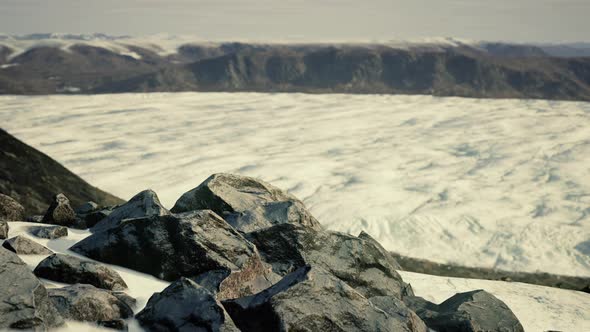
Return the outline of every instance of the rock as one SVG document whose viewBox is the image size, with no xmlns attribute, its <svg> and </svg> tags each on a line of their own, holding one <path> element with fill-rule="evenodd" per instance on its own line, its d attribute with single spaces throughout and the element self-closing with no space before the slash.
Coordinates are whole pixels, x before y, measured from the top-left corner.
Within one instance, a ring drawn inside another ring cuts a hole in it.
<svg viewBox="0 0 590 332">
<path fill-rule="evenodd" d="M 79 321 L 94 322 L 108 322 L 133 317 L 133 310 L 124 302 L 114 295 L 109 291 L 97 288 L 91 285 L 81 284 L 77 284 L 71 286 L 49 289 L 48 292 L 50 299 L 63 318 Z"/>
<path fill-rule="evenodd" d="M 6 239 L 8 236 L 9 230 L 9 226 L 7 222 L 5 221 L 0 221 L 0 240 Z"/>
<path fill-rule="evenodd" d="M 393 296 L 400 299 L 409 289 L 396 270 L 400 267 L 397 263 L 376 241 L 364 239 L 341 233 L 313 229 L 294 224 L 280 224 L 269 228 L 247 234 L 247 238 L 256 245 L 264 261 L 272 266 L 274 272 L 280 275 L 284 275 L 298 268 L 307 264 L 325 269 L 354 288 L 368 298 L 376 296 Z"/>
<path fill-rule="evenodd" d="M 9 329 L 21 329 L 44 330 L 64 324 L 62 318 L 49 299 L 47 291 L 43 285 L 33 274 L 25 263 L 14 253 L 0 247 L 0 330 Z"/>
<path fill-rule="evenodd" d="M 65 226 L 70 226 L 74 224 L 77 219 L 75 213 L 71 207 L 68 198 L 63 194 L 61 193 L 54 196 L 51 204 L 44 216 L 43 223 L 60 225 Z"/>
<path fill-rule="evenodd" d="M 64 283 L 73 284 L 79 283 L 84 284 L 89 284 L 99 288 L 110 290 L 122 290 L 127 288 L 127 285 L 118 273 L 105 265 L 90 261 L 85 261 L 73 256 L 62 254 L 53 254 L 40 262 L 34 270 L 34 274 L 38 277 Z"/>
<path fill-rule="evenodd" d="M 38 223 L 42 223 L 43 221 L 44 216 L 42 215 L 32 215 L 25 218 L 25 221 L 29 222 Z"/>
<path fill-rule="evenodd" d="M 118 320 L 105 321 L 101 321 L 97 322 L 98 325 L 104 327 L 111 329 L 123 331 L 127 331 L 128 330 L 128 326 L 126 321 L 121 319 L 116 319 Z"/>
<path fill-rule="evenodd" d="M 146 306 L 136 317 L 140 324 L 149 331 L 239 331 L 219 301 L 216 299 L 214 294 L 192 281 L 186 278 L 181 278 L 169 286 L 160 293 L 156 293 L 151 296 Z"/>
<path fill-rule="evenodd" d="M 95 225 L 91 230 L 93 232 L 103 231 L 118 226 L 122 220 L 127 219 L 140 218 L 154 216 L 170 215 L 170 212 L 162 206 L 156 193 L 151 190 L 146 190 L 137 194 L 126 203 L 116 208 L 103 219 Z"/>
<path fill-rule="evenodd" d="M 63 226 L 35 226 L 29 228 L 29 232 L 33 235 L 40 238 L 51 239 L 55 239 L 68 236 L 68 229 Z"/>
<path fill-rule="evenodd" d="M 17 236 L 6 240 L 5 240 L 2 246 L 7 249 L 17 254 L 21 255 L 48 255 L 53 253 L 52 251 L 45 247 L 41 245 L 26 237 L 21 236 Z"/>
<path fill-rule="evenodd" d="M 267 275 L 269 271 L 262 263 L 256 247 L 222 219 L 210 210 L 204 210 L 176 216 L 170 215 L 125 220 L 117 227 L 93 234 L 75 245 L 70 249 L 76 252 L 99 261 L 126 267 L 155 276 L 163 280 L 174 281 L 181 277 L 196 277 L 208 271 L 223 270 L 228 272 L 228 277 L 221 283 L 218 298 L 230 298 L 254 293 L 271 285 Z"/>
<path fill-rule="evenodd" d="M 233 300 L 222 301 L 225 308 L 232 318 L 237 327 L 243 332 L 256 331 L 397 331 L 425 331 L 420 329 L 408 326 L 407 319 L 398 315 L 392 315 L 375 306 L 366 298 L 342 281 L 322 269 L 305 266 L 286 276 L 278 283 L 258 294 Z"/>
<path fill-rule="evenodd" d="M 75 213 L 78 215 L 84 215 L 94 211 L 98 209 L 98 204 L 94 202 L 90 201 L 79 206 L 75 209 Z"/>
<path fill-rule="evenodd" d="M 390 315 L 399 319 L 405 322 L 404 324 L 412 331 L 420 331 L 427 332 L 428 330 L 426 325 L 415 312 L 411 310 L 400 300 L 394 297 L 390 296 L 377 296 L 369 299 L 370 302 L 377 307 Z"/>
<path fill-rule="evenodd" d="M 81 229 L 85 229 L 94 227 L 98 223 L 107 217 L 113 212 L 113 208 L 105 208 L 97 210 L 87 213 L 88 214 L 78 215 L 78 221 L 75 226 L 76 228 Z"/>
<path fill-rule="evenodd" d="M 0 221 L 20 221 L 24 220 L 24 211 L 25 213 L 24 207 L 15 200 L 9 196 L 0 193 Z"/>
<path fill-rule="evenodd" d="M 210 209 L 222 217 L 235 228 L 243 232 L 249 232 L 269 227 L 276 224 L 285 223 L 295 223 L 318 229 L 322 228 L 319 223 L 305 208 L 303 203 L 293 196 L 265 182 L 249 177 L 227 174 L 214 174 L 197 187 L 182 195 L 170 211 L 178 213 L 202 209 Z"/>
<path fill-rule="evenodd" d="M 403 301 L 420 316 L 430 329 L 440 332 L 458 331 L 473 332 L 479 331 L 500 332 L 523 332 L 524 329 L 517 318 L 507 305 L 489 293 L 482 290 L 478 290 L 469 292 L 456 294 L 439 305 L 434 304 L 420 298 L 414 297 L 409 297 Z"/>
</svg>

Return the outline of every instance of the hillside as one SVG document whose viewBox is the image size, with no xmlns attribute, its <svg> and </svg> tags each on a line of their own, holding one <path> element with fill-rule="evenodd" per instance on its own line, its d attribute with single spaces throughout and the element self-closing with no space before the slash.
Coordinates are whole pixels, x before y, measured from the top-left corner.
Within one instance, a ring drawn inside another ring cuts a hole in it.
<svg viewBox="0 0 590 332">
<path fill-rule="evenodd" d="M 0 193 L 10 196 L 18 200 L 25 208 L 28 214 L 45 212 L 54 194 L 62 192 L 66 194 L 72 202 L 74 207 L 89 201 L 93 201 L 101 205 L 112 205 L 118 204 L 123 201 L 116 197 L 90 185 L 85 181 L 46 155 L 15 138 L 4 130 L 0 129 Z"/>
<path fill-rule="evenodd" d="M 0 94 L 97 93 L 193 91 L 247 91 L 270 92 L 402 94 L 418 94 L 494 98 L 531 98 L 577 100 L 590 100 L 590 57 L 557 56 L 556 46 L 548 47 L 494 43 L 470 44 L 461 43 L 405 44 L 261 44 L 235 43 L 188 43 L 171 46 L 163 44 L 133 43 L 124 39 L 89 41 L 81 40 L 53 43 L 4 39 L 0 41 Z M 586 55 L 582 51 L 573 54 Z"/>
</svg>

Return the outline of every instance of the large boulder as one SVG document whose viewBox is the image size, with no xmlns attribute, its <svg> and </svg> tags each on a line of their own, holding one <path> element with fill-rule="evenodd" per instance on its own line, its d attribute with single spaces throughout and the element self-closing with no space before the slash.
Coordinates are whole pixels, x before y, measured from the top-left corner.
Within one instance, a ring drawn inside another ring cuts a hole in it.
<svg viewBox="0 0 590 332">
<path fill-rule="evenodd" d="M 514 314 L 506 304 L 489 293 L 482 290 L 476 290 L 470 292 L 460 293 L 456 294 L 439 305 L 434 304 L 420 298 L 412 297 L 405 298 L 404 302 L 422 318 L 428 327 L 439 332 L 449 332 L 453 331 L 476 332 L 480 331 L 495 332 L 523 332 L 524 328 Z"/>
<path fill-rule="evenodd" d="M 321 228 L 319 223 L 305 208 L 304 204 L 293 196 L 265 182 L 249 177 L 227 174 L 214 174 L 198 186 L 181 196 L 170 211 L 177 213 L 203 209 L 211 209 L 223 218 L 235 228 L 243 232 L 249 232 L 269 227 L 276 224 L 287 223 L 293 223 L 315 228 Z"/>
<path fill-rule="evenodd" d="M 14 253 L 0 247 L 0 330 L 9 329 L 20 329 L 43 330 L 62 325 L 63 319 L 53 305 L 48 296 L 47 291 L 43 285 L 33 274 L 25 263 Z"/>
<path fill-rule="evenodd" d="M 126 203 L 116 208 L 111 212 L 91 229 L 94 232 L 102 231 L 113 228 L 119 225 L 123 220 L 128 219 L 140 218 L 154 216 L 170 215 L 170 212 L 162 206 L 156 193 L 151 190 L 145 190 L 137 194 Z"/>
<path fill-rule="evenodd" d="M 126 267 L 155 276 L 164 280 L 173 281 L 181 277 L 196 277 L 204 273 L 217 270 L 227 271 L 227 276 L 219 287 L 219 298 L 231 298 L 253 293 L 270 286 L 269 271 L 262 262 L 255 246 L 244 238 L 240 233 L 211 211 L 207 210 L 180 215 L 156 216 L 122 221 L 117 227 L 101 232 L 95 233 L 73 246 L 71 250 L 97 260 Z"/>
<path fill-rule="evenodd" d="M 76 228 L 83 229 L 91 228 L 101 221 L 108 217 L 113 211 L 117 207 L 106 207 L 104 208 L 100 208 L 85 214 L 78 214 L 78 221 L 75 226 Z"/>
<path fill-rule="evenodd" d="M 75 213 L 78 215 L 84 215 L 92 212 L 98 209 L 99 207 L 97 203 L 90 201 L 87 202 L 75 208 Z"/>
<path fill-rule="evenodd" d="M 0 221 L 23 221 L 25 217 L 24 213 L 25 213 L 24 207 L 15 200 L 9 196 L 0 193 Z"/>
<path fill-rule="evenodd" d="M 63 318 L 77 321 L 94 322 L 104 325 L 108 325 L 113 321 L 117 322 L 123 319 L 129 318 L 133 316 L 133 311 L 131 307 L 114 293 L 109 291 L 97 288 L 91 285 L 81 284 L 77 284 L 71 286 L 49 289 L 48 292 L 50 299 Z"/>
<path fill-rule="evenodd" d="M 29 228 L 29 232 L 33 235 L 40 238 L 49 239 L 55 239 L 68 236 L 68 228 L 63 226 L 34 226 Z"/>
<path fill-rule="evenodd" d="M 325 269 L 354 288 L 366 297 L 381 296 L 392 296 L 400 298 L 408 292 L 412 295 L 411 290 L 403 281 L 401 277 L 397 272 L 399 266 L 389 253 L 374 240 L 368 239 L 366 234 L 361 238 L 341 233 L 314 229 L 294 224 L 280 224 L 272 227 L 247 234 L 247 238 L 256 245 L 264 261 L 271 264 L 274 272 L 280 275 L 284 275 L 298 268 L 307 264 Z"/>
<path fill-rule="evenodd" d="M 77 220 L 76 215 L 70 204 L 69 199 L 63 194 L 61 193 L 54 196 L 52 202 L 44 216 L 43 223 L 60 225 L 65 226 L 70 226 L 76 223 Z"/>
<path fill-rule="evenodd" d="M 151 296 L 146 306 L 136 317 L 142 326 L 149 331 L 223 331 L 221 332 L 239 331 L 219 301 L 216 299 L 214 294 L 187 278 L 181 278 L 169 286 L 160 293 L 156 293 Z"/>
<path fill-rule="evenodd" d="M 5 221 L 0 221 L 0 240 L 6 239 L 8 236 L 9 230 L 9 226 L 7 222 Z"/>
<path fill-rule="evenodd" d="M 5 248 L 17 254 L 22 255 L 48 255 L 53 253 L 51 250 L 36 242 L 26 237 L 20 235 L 4 241 L 5 242 L 1 245 Z"/>
<path fill-rule="evenodd" d="M 370 301 L 348 285 L 323 269 L 305 266 L 284 277 L 281 281 L 269 288 L 255 295 L 222 302 L 225 308 L 232 318 L 237 327 L 243 332 L 256 331 L 395 331 L 407 331 L 426 332 L 423 328 L 409 326 L 406 318 L 393 315 L 373 305 Z"/>
<path fill-rule="evenodd" d="M 370 302 L 377 307 L 392 316 L 397 317 L 400 321 L 405 322 L 405 324 L 410 330 L 415 331 L 429 331 L 426 325 L 418 315 L 413 311 L 407 307 L 403 301 L 397 298 L 390 296 L 377 296 L 369 299 Z"/>
<path fill-rule="evenodd" d="M 122 290 L 127 288 L 127 285 L 118 273 L 110 268 L 102 264 L 90 261 L 85 261 L 73 256 L 62 254 L 53 254 L 40 262 L 34 270 L 34 274 L 39 277 L 59 282 L 71 284 L 79 283 L 92 285 L 96 287 L 111 290 Z"/>
</svg>

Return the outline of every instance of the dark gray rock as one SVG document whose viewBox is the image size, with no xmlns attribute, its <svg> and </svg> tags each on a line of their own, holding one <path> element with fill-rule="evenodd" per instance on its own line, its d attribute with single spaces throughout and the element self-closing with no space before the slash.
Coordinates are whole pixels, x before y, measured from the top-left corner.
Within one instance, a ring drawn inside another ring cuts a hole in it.
<svg viewBox="0 0 590 332">
<path fill-rule="evenodd" d="M 369 300 L 342 281 L 322 269 L 305 266 L 286 276 L 280 282 L 265 290 L 255 295 L 222 302 L 225 308 L 232 318 L 237 327 L 243 332 L 256 331 L 406 331 L 425 332 L 421 328 L 408 326 L 407 318 L 390 314 L 372 304 Z"/>
<path fill-rule="evenodd" d="M 170 215 L 170 212 L 162 206 L 156 193 L 151 190 L 145 190 L 137 194 L 126 203 L 116 208 L 103 219 L 91 228 L 91 232 L 98 232 L 113 228 L 119 225 L 123 220 L 128 219 L 141 218 L 145 217 Z"/>
<path fill-rule="evenodd" d="M 42 223 L 43 221 L 44 216 L 42 215 L 30 215 L 32 216 L 27 216 L 25 219 L 25 221 L 29 222 L 38 223 Z"/>
<path fill-rule="evenodd" d="M 380 296 L 376 297 L 373 297 L 368 300 L 377 307 L 392 316 L 397 318 L 401 321 L 406 322 L 404 323 L 411 331 L 421 331 L 425 332 L 429 330 L 426 325 L 416 313 L 408 308 L 403 301 L 391 296 Z"/>
<path fill-rule="evenodd" d="M 394 296 L 400 299 L 409 289 L 397 272 L 399 265 L 377 242 L 341 233 L 314 229 L 294 224 L 280 224 L 269 228 L 247 234 L 247 238 L 256 245 L 264 261 L 272 266 L 274 272 L 280 275 L 284 275 L 298 268 L 307 264 L 325 269 L 354 288 L 366 297 L 381 296 Z"/>
<path fill-rule="evenodd" d="M 127 285 L 118 273 L 110 268 L 102 264 L 90 261 L 85 261 L 73 256 L 61 254 L 53 254 L 40 262 L 34 270 L 34 274 L 39 277 L 59 282 L 73 284 L 79 283 L 84 284 L 89 284 L 99 288 L 110 290 L 122 290 L 127 288 Z"/>
<path fill-rule="evenodd" d="M 53 253 L 52 251 L 28 238 L 23 236 L 17 236 L 6 240 L 5 240 L 2 246 L 7 249 L 11 251 L 20 255 L 48 255 Z"/>
<path fill-rule="evenodd" d="M 109 291 L 97 288 L 91 285 L 81 284 L 77 284 L 71 286 L 49 289 L 48 292 L 50 299 L 63 318 L 79 321 L 92 322 L 108 322 L 133 317 L 133 310 L 123 301 Z"/>
<path fill-rule="evenodd" d="M 68 236 L 68 228 L 63 226 L 35 226 L 29 228 L 29 232 L 33 235 L 40 238 L 51 239 L 55 239 Z"/>
<path fill-rule="evenodd" d="M 439 305 L 434 304 L 420 298 L 414 297 L 405 298 L 403 301 L 421 317 L 428 327 L 439 332 L 449 332 L 453 331 L 476 332 L 480 331 L 495 332 L 523 332 L 524 329 L 515 315 L 506 304 L 489 293 L 482 290 L 476 290 L 471 292 L 459 293 L 448 299 Z"/>
<path fill-rule="evenodd" d="M 243 232 L 249 232 L 269 227 L 276 224 L 285 223 L 295 223 L 318 229 L 322 227 L 319 223 L 305 208 L 304 204 L 293 196 L 265 182 L 249 177 L 227 174 L 214 174 L 197 187 L 182 195 L 170 211 L 178 213 L 202 209 L 210 209 L 222 217 L 235 228 Z"/>
<path fill-rule="evenodd" d="M 126 321 L 121 319 L 116 319 L 118 320 L 105 321 L 101 321 L 97 322 L 98 325 L 104 327 L 115 330 L 126 331 L 128 330 L 128 326 Z"/>
<path fill-rule="evenodd" d="M 265 267 L 261 260 L 256 247 L 222 219 L 210 210 L 194 212 L 180 216 L 154 216 L 146 218 L 124 220 L 117 227 L 101 232 L 95 233 L 73 246 L 71 250 L 99 261 L 123 266 L 170 281 L 174 281 L 182 276 L 191 278 L 213 270 L 223 270 L 228 272 L 228 277 L 224 279 L 219 288 L 218 298 L 232 298 L 254 293 L 271 285 L 268 278 L 269 268 Z"/>
<path fill-rule="evenodd" d="M 0 240 L 6 239 L 8 236 L 9 230 L 9 226 L 7 222 L 5 221 L 0 221 Z"/>
<path fill-rule="evenodd" d="M 20 329 L 43 330 L 53 327 L 59 326 L 63 324 L 62 318 L 49 299 L 47 291 L 40 281 L 36 278 L 25 263 L 14 253 L 0 247 L 0 330 L 7 329 Z"/>
<path fill-rule="evenodd" d="M 114 207 L 106 207 L 108 208 L 97 209 L 99 210 L 92 211 L 86 214 L 78 214 L 78 221 L 75 225 L 76 228 L 81 229 L 85 229 L 94 227 L 98 223 L 108 217 L 113 211 Z"/>
<path fill-rule="evenodd" d="M 23 212 L 25 212 L 24 207 L 15 200 L 9 196 L 0 193 L 0 221 L 23 221 L 25 217 Z"/>
<path fill-rule="evenodd" d="M 63 226 L 70 226 L 74 224 L 77 219 L 74 211 L 70 205 L 69 199 L 63 194 L 61 193 L 54 196 L 51 204 L 44 216 L 43 223 L 60 225 Z"/>
<path fill-rule="evenodd" d="M 189 279 L 181 278 L 169 286 L 160 293 L 156 293 L 151 296 L 146 306 L 136 317 L 142 326 L 149 331 L 234 331 L 239 331 L 219 301 L 216 299 L 214 294 Z"/>
<path fill-rule="evenodd" d="M 75 213 L 78 215 L 84 215 L 92 212 L 98 209 L 98 204 L 94 202 L 90 201 L 79 206 L 75 209 Z"/>
</svg>

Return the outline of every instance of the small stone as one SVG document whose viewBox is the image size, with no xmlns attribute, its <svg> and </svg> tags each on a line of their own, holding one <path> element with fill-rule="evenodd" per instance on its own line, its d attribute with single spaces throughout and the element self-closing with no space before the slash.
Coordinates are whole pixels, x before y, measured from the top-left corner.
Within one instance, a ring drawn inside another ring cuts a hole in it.
<svg viewBox="0 0 590 332">
<path fill-rule="evenodd" d="M 68 198 L 63 194 L 61 193 L 54 196 L 52 203 L 45 214 L 43 219 L 43 223 L 60 225 L 65 226 L 70 226 L 74 224 L 77 220 L 76 215 L 74 211 L 71 207 Z"/>
<path fill-rule="evenodd" d="M 61 226 L 34 226 L 29 228 L 29 232 L 33 235 L 40 238 L 49 239 L 55 239 L 68 236 L 68 231 L 67 227 Z"/>
<path fill-rule="evenodd" d="M 22 255 L 48 255 L 53 253 L 52 251 L 45 247 L 41 245 L 26 237 L 20 235 L 4 241 L 5 242 L 1 245 L 5 248 L 17 254 Z"/>
</svg>

